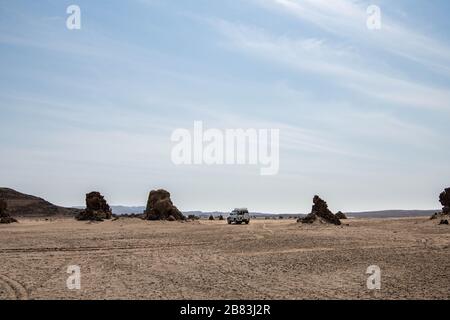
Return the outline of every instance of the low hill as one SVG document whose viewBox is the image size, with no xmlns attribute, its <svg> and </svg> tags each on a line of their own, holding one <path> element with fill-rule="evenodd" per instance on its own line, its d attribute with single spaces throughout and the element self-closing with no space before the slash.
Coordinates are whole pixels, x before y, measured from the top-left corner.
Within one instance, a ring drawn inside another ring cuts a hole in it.
<svg viewBox="0 0 450 320">
<path fill-rule="evenodd" d="M 349 218 L 392 218 L 411 217 L 430 216 L 436 212 L 442 211 L 437 209 L 430 210 L 386 210 L 376 211 L 354 212 L 344 212 Z M 285 219 L 302 217 L 307 214 L 301 213 L 277 213 L 279 214 L 272 213 L 250 212 L 251 216 L 259 218 L 278 219 L 281 217 Z M 126 206 L 111 206 L 112 210 L 114 214 L 141 214 L 145 209 L 145 207 L 141 206 L 130 207 Z M 211 215 L 215 217 L 224 216 L 228 216 L 229 212 L 213 211 L 201 211 L 185 211 L 182 213 L 186 216 L 191 215 L 195 215 L 201 218 L 209 218 Z"/>
<path fill-rule="evenodd" d="M 435 209 L 433 210 L 384 210 L 378 211 L 356 212 L 348 212 L 344 213 L 349 217 L 366 218 L 388 218 L 399 217 L 397 218 L 406 217 L 413 217 L 430 216 L 436 212 L 440 212 L 442 210 Z"/>
<path fill-rule="evenodd" d="M 115 214 L 141 214 L 145 211 L 146 207 L 144 206 L 122 206 L 118 205 L 116 206 L 111 206 L 112 212 Z"/>
<path fill-rule="evenodd" d="M 392 218 L 411 217 L 430 216 L 436 212 L 441 211 L 437 209 L 431 210 L 386 210 L 376 211 L 354 212 L 344 212 L 348 217 L 355 218 Z M 277 219 L 281 217 L 285 219 L 302 217 L 307 214 L 301 213 L 282 213 L 276 214 L 272 213 L 250 212 L 250 215 L 259 218 L 272 218 Z M 193 214 L 202 218 L 206 218 L 212 215 L 215 217 L 222 215 L 226 216 L 230 213 L 224 212 L 216 212 L 190 211 L 188 212 L 184 212 L 185 215 Z"/>
<path fill-rule="evenodd" d="M 53 204 L 41 198 L 35 196 L 24 194 L 9 188 L 0 188 L 0 198 L 6 201 L 8 208 L 8 213 L 12 216 L 19 216 L 26 217 L 30 216 L 34 217 L 53 216 L 72 216 L 76 214 L 81 210 L 78 209 L 61 207 Z"/>
</svg>

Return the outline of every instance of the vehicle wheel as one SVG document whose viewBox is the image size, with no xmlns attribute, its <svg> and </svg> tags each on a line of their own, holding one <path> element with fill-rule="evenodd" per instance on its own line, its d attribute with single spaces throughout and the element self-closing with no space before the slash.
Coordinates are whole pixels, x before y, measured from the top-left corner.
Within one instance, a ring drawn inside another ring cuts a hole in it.
<svg viewBox="0 0 450 320">
<path fill-rule="evenodd" d="M 231 220 L 228 220 L 228 224 L 231 224 Z"/>
<path fill-rule="evenodd" d="M 249 224 L 249 220 L 247 220 L 246 219 L 245 224 Z"/>
</svg>

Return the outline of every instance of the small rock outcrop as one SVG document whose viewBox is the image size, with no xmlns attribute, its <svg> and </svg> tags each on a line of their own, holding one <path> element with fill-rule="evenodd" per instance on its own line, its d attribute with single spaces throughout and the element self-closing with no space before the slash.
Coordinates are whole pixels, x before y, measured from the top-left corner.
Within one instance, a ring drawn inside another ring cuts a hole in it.
<svg viewBox="0 0 450 320">
<path fill-rule="evenodd" d="M 5 200 L 0 199 L 0 224 L 7 224 L 11 223 L 18 222 L 15 218 L 12 218 L 7 211 L 7 204 Z"/>
<path fill-rule="evenodd" d="M 170 198 L 170 194 L 168 191 L 161 189 L 157 190 L 152 190 L 149 194 L 147 205 L 144 215 L 144 219 L 149 220 L 165 220 L 172 221 L 181 220 L 185 220 L 184 215 L 173 204 Z"/>
<path fill-rule="evenodd" d="M 209 218 L 209 220 L 215 220 L 214 216 L 212 215 L 210 215 Z"/>
<path fill-rule="evenodd" d="M 442 219 L 439 224 L 440 225 L 449 225 L 449 224 L 448 220 L 444 219 Z"/>
<path fill-rule="evenodd" d="M 320 196 L 315 195 L 313 199 L 313 204 L 311 212 L 306 217 L 298 219 L 298 222 L 307 223 L 313 223 L 317 221 L 324 223 L 328 223 L 337 225 L 341 225 L 340 220 L 329 210 L 326 202 L 319 197 Z"/>
<path fill-rule="evenodd" d="M 443 212 L 437 212 L 433 214 L 430 218 L 432 220 L 437 219 L 441 219 L 439 224 L 446 224 L 445 221 L 449 221 L 446 219 L 450 218 L 450 188 L 446 188 L 439 196 L 439 200 L 442 206 L 443 206 L 442 211 Z"/>
<path fill-rule="evenodd" d="M 101 221 L 105 219 L 112 219 L 112 212 L 110 207 L 107 202 L 102 195 L 98 192 L 91 192 L 86 195 L 86 209 L 76 216 L 77 221 L 78 220 Z"/>
<path fill-rule="evenodd" d="M 220 215 L 218 219 L 220 220 L 224 220 L 224 219 L 223 215 Z"/>
<path fill-rule="evenodd" d="M 338 211 L 335 216 L 339 219 L 341 220 L 343 219 L 347 219 L 346 215 L 344 213 L 340 211 Z"/>
<path fill-rule="evenodd" d="M 441 215 L 442 217 L 442 213 L 441 212 L 437 212 L 433 214 L 430 218 L 430 220 L 438 219 Z"/>
<path fill-rule="evenodd" d="M 443 214 L 450 214 L 450 188 L 447 188 L 440 194 L 439 199 L 440 203 L 442 204 L 443 208 L 442 210 Z"/>
</svg>

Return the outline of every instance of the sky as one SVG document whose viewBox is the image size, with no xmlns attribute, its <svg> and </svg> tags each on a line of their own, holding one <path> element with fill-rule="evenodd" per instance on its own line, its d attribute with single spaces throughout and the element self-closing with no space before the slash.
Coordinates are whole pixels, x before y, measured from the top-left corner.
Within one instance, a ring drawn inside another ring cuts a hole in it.
<svg viewBox="0 0 450 320">
<path fill-rule="evenodd" d="M 56 204 L 68 206 L 83 205 L 85 193 L 95 190 L 102 192 L 110 204 L 145 205 L 149 190 L 163 188 L 171 192 L 173 202 L 180 210 L 228 211 L 235 207 L 247 207 L 252 211 L 280 213 L 309 212 L 315 193 L 325 199 L 332 211 L 352 211 L 394 209 L 439 209 L 438 195 L 450 182 L 450 36 L 449 1 L 445 0 L 220 0 L 134 0 L 126 1 L 72 0 L 0 1 L 0 185 L 42 197 Z M 177 165 L 171 160 L 172 134 L 178 128 L 193 130 L 194 121 L 201 121 L 205 127 L 222 130 L 238 128 L 279 129 L 279 169 L 276 175 L 261 175 L 259 165 Z M 81 13 L 81 29 L 69 30 L 66 26 L 67 6 L 77 4 Z M 381 30 L 371 30 L 366 26 L 368 5 L 377 5 L 381 11 Z"/>
</svg>

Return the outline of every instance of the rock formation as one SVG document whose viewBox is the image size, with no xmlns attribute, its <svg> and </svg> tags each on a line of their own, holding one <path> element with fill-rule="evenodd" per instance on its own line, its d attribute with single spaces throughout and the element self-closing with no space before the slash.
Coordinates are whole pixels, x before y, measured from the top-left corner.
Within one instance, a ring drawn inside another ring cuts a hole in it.
<svg viewBox="0 0 450 320">
<path fill-rule="evenodd" d="M 157 190 L 152 190 L 149 194 L 147 205 L 144 215 L 144 219 L 149 220 L 185 220 L 184 215 L 173 204 L 170 198 L 170 194 L 168 191 L 161 189 Z"/>
<path fill-rule="evenodd" d="M 7 224 L 15 222 L 19 222 L 17 220 L 11 217 L 7 211 L 7 204 L 5 200 L 0 199 L 0 224 Z"/>
<path fill-rule="evenodd" d="M 215 220 L 214 216 L 212 215 L 210 215 L 209 218 L 209 220 Z"/>
<path fill-rule="evenodd" d="M 339 219 L 341 220 L 342 219 L 347 219 L 346 215 L 342 212 L 340 211 L 338 211 L 335 216 Z"/>
<path fill-rule="evenodd" d="M 439 200 L 443 207 L 442 212 L 445 214 L 450 214 L 450 188 L 446 188 L 441 194 L 440 193 Z"/>
<path fill-rule="evenodd" d="M 340 220 L 329 210 L 326 202 L 319 197 L 320 196 L 315 195 L 313 199 L 313 204 L 311 212 L 305 217 L 298 220 L 299 222 L 306 223 L 313 223 L 317 221 L 324 223 L 331 223 L 337 225 L 341 224 Z"/>
<path fill-rule="evenodd" d="M 77 221 L 78 220 L 104 221 L 102 219 L 111 219 L 112 215 L 112 211 L 104 198 L 99 192 L 91 192 L 86 195 L 86 209 L 76 216 Z"/>
<path fill-rule="evenodd" d="M 442 212 L 435 212 L 430 218 L 430 220 L 438 219 L 440 217 L 444 215 Z"/>
<path fill-rule="evenodd" d="M 220 215 L 218 219 L 220 220 L 224 220 L 224 219 L 223 215 Z"/>
</svg>

